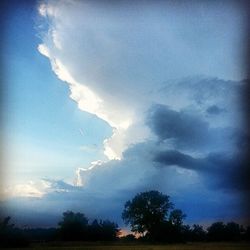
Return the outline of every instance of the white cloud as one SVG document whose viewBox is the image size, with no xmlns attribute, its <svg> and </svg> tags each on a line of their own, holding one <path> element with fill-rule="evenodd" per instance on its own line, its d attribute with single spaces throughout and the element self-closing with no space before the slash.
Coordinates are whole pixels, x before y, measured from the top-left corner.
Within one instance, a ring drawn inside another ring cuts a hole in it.
<svg viewBox="0 0 250 250">
<path fill-rule="evenodd" d="M 8 197 L 28 197 L 39 198 L 43 197 L 45 193 L 47 193 L 49 187 L 47 183 L 43 181 L 36 182 L 32 181 L 29 181 L 25 184 L 17 184 L 11 187 L 6 188 L 4 191 L 4 195 Z"/>
<path fill-rule="evenodd" d="M 50 56 L 48 48 L 43 44 L 39 44 L 37 49 L 38 49 L 39 52 L 43 55 L 49 58 Z"/>
<path fill-rule="evenodd" d="M 170 78 L 194 74 L 208 74 L 212 72 L 218 76 L 230 75 L 232 72 L 230 63 L 239 60 L 240 51 L 237 45 L 231 54 L 231 44 L 240 44 L 241 27 L 243 18 L 235 19 L 239 13 L 237 7 L 234 11 L 228 4 L 228 10 L 221 17 L 230 22 L 234 22 L 234 33 L 225 26 L 217 22 L 219 10 L 214 6 L 208 6 L 208 11 L 204 19 L 198 19 L 194 16 L 187 19 L 184 6 L 156 5 L 122 5 L 118 8 L 110 5 L 106 6 L 99 2 L 81 1 L 51 1 L 40 4 L 39 13 L 49 22 L 49 27 L 43 41 L 38 47 L 39 51 L 50 59 L 53 70 L 61 80 L 69 84 L 70 96 L 77 104 L 79 109 L 91 113 L 108 122 L 113 129 L 113 135 L 104 141 L 104 153 L 110 159 L 121 159 L 124 151 L 131 145 L 155 138 L 144 123 L 147 110 L 154 103 L 166 104 L 175 110 L 187 109 L 198 114 L 208 121 L 210 117 L 204 112 L 211 104 L 226 105 L 231 102 L 236 102 L 233 88 L 230 82 L 228 101 L 224 102 L 225 82 L 216 91 L 216 97 L 214 93 L 216 84 L 221 85 L 219 80 L 211 79 L 207 83 L 205 78 L 187 79 L 181 82 L 175 81 L 165 81 Z M 235 119 L 235 116 L 228 116 L 229 112 L 224 114 L 223 119 L 216 121 L 218 126 L 227 126 L 229 119 Z M 222 47 L 228 52 L 223 54 L 223 59 L 228 56 L 225 65 L 217 65 L 217 61 L 221 60 L 221 53 L 213 49 L 218 47 Z M 199 14 L 202 8 L 199 4 L 193 6 L 193 12 Z M 233 72 L 240 72 L 240 68 L 234 64 Z M 203 48 L 193 47 L 195 43 L 200 44 Z M 211 53 L 206 51 L 214 50 L 213 58 L 210 58 Z M 221 37 L 216 36 L 222 31 L 225 35 Z M 211 34 L 207 35 L 207 30 L 211 30 Z M 165 7 L 167 12 L 162 12 Z M 199 95 L 203 95 L 199 100 Z"/>
<path fill-rule="evenodd" d="M 131 131 L 143 123 L 144 113 L 153 102 L 164 102 L 176 107 L 182 102 L 178 97 L 170 102 L 160 94 L 153 91 L 162 87 L 167 79 L 194 74 L 212 74 L 220 77 L 229 76 L 233 71 L 238 77 L 242 69 L 239 63 L 240 57 L 240 47 L 243 18 L 238 18 L 239 8 L 232 9 L 230 5 L 226 6 L 228 12 L 223 11 L 221 16 L 225 20 L 233 23 L 234 32 L 229 29 L 230 25 L 224 26 L 222 22 L 218 22 L 218 12 L 222 11 L 214 5 L 208 5 L 207 13 L 203 19 L 197 19 L 195 12 L 198 16 L 203 7 L 198 4 L 193 6 L 193 17 L 186 18 L 184 6 L 180 5 L 134 4 L 121 4 L 120 6 L 104 5 L 100 2 L 82 1 L 50 1 L 40 4 L 39 12 L 49 22 L 49 27 L 43 40 L 43 44 L 38 47 L 39 51 L 50 59 L 54 71 L 60 79 L 68 83 L 71 92 L 70 97 L 77 102 L 79 108 L 84 111 L 89 112 L 108 122 L 114 129 L 114 134 L 104 142 L 105 152 L 109 159 L 120 159 L 124 150 L 131 144 L 145 140 L 149 135 L 144 126 L 140 126 L 139 134 Z M 202 48 L 192 46 L 198 43 Z M 221 52 L 217 48 L 223 48 L 223 56 Z M 217 36 L 222 31 L 224 36 Z M 128 135 L 128 128 L 133 135 Z M 223 58 L 224 64 L 219 63 Z"/>
<path fill-rule="evenodd" d="M 39 8 L 38 9 L 40 15 L 45 17 L 47 12 L 47 8 L 46 4 L 40 4 Z"/>
</svg>

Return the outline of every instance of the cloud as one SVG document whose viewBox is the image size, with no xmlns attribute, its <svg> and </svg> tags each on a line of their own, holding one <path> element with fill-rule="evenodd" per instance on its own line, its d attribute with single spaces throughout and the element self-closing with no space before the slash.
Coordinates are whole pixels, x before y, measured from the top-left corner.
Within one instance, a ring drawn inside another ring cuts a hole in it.
<svg viewBox="0 0 250 250">
<path fill-rule="evenodd" d="M 227 155 L 224 153 L 211 153 L 207 156 L 203 158 L 195 158 L 189 155 L 176 151 L 163 151 L 156 154 L 154 160 L 157 162 L 162 164 L 161 166 L 169 167 L 174 165 L 185 169 L 189 169 L 197 172 L 206 184 L 207 186 L 217 190 L 228 190 L 235 191 L 250 190 L 249 187 L 247 178 L 249 171 L 247 165 L 248 165 L 245 158 L 245 151 L 234 154 Z"/>
<path fill-rule="evenodd" d="M 51 0 L 40 3 L 39 12 L 47 28 L 41 32 L 42 41 L 37 50 L 49 59 L 52 69 L 59 79 L 68 85 L 71 99 L 75 101 L 80 110 L 91 113 L 104 120 L 113 128 L 113 134 L 103 142 L 107 160 L 102 162 L 97 159 L 86 169 L 80 168 L 76 170 L 75 185 L 53 179 L 45 180 L 46 185 L 40 197 L 23 198 L 23 209 L 38 208 L 43 212 L 51 211 L 57 215 L 68 209 L 83 211 L 89 216 L 115 219 L 119 222 L 124 202 L 134 196 L 138 192 L 153 189 L 166 193 L 188 210 L 197 196 L 197 207 L 221 214 L 231 200 L 237 205 L 238 197 L 235 193 L 232 199 L 223 193 L 224 187 L 230 188 L 230 183 L 236 172 L 236 156 L 243 142 L 247 144 L 241 120 L 241 89 L 245 83 L 240 81 L 244 76 L 241 69 L 240 56 L 242 33 L 242 18 L 237 8 L 231 8 L 230 4 L 221 6 L 216 4 L 197 3 L 192 6 L 192 15 L 187 14 L 187 6 L 180 4 L 141 4 L 137 2 L 111 4 L 104 4 L 100 1 L 55 1 Z M 240 207 L 235 204 L 235 209 L 227 214 L 239 214 Z M 239 180 L 231 183 L 240 191 Z M 189 217 L 195 216 L 196 211 L 190 211 Z M 217 115 L 211 115 L 211 108 L 214 113 L 217 107 Z M 220 204 L 221 199 L 226 199 L 225 205 Z M 227 156 L 231 154 L 235 155 L 232 159 Z M 228 111 L 218 113 L 218 109 Z"/>
<path fill-rule="evenodd" d="M 215 105 L 211 105 L 213 106 L 208 107 L 206 111 L 208 112 L 206 113 L 213 115 L 217 115 L 225 111 L 226 110 L 222 109 Z"/>
<path fill-rule="evenodd" d="M 41 2 L 39 12 L 49 26 L 42 36 L 42 43 L 37 47 L 41 53 L 49 58 L 54 71 L 60 79 L 68 83 L 71 92 L 70 97 L 76 102 L 81 110 L 92 113 L 109 123 L 114 129 L 114 135 L 105 141 L 105 153 L 109 159 L 120 159 L 124 150 L 131 144 L 141 142 L 149 136 L 148 131 L 142 128 L 133 133 L 133 137 L 127 134 L 129 128 L 131 132 L 135 126 L 144 122 L 144 114 L 154 101 L 162 99 L 159 94 L 154 95 L 155 91 L 161 88 L 168 88 L 168 84 L 161 84 L 168 79 L 196 74 L 215 75 L 220 77 L 235 78 L 239 77 L 240 63 L 234 63 L 240 61 L 240 55 L 238 51 L 242 29 L 241 25 L 244 17 L 239 18 L 239 8 L 232 9 L 230 4 L 222 8 L 218 5 L 206 5 L 207 13 L 203 13 L 204 4 L 194 4 L 192 8 L 193 16 L 186 16 L 186 8 L 181 4 L 162 4 L 119 3 L 112 5 L 89 1 L 51 1 Z M 198 19 L 202 12 L 206 17 Z M 237 35 L 232 32 L 232 28 L 237 31 Z M 163 103 L 168 102 L 165 96 Z M 178 105 L 175 100 L 172 105 Z M 201 46 L 193 46 L 197 43 Z"/>
<path fill-rule="evenodd" d="M 229 124 L 234 127 L 242 127 L 241 119 L 244 114 L 242 110 L 242 95 L 244 92 L 245 81 L 233 81 L 220 79 L 212 77 L 196 76 L 194 77 L 187 77 L 180 79 L 176 79 L 165 81 L 161 89 L 155 89 L 155 97 L 156 95 L 155 103 L 167 105 L 171 109 L 178 111 L 182 110 L 189 111 L 207 122 L 208 122 L 211 127 L 228 127 Z M 207 109 L 214 105 L 226 111 L 216 116 L 207 115 Z M 235 120 L 239 120 L 236 124 Z"/>
<path fill-rule="evenodd" d="M 113 219 L 122 224 L 120 215 L 125 201 L 132 198 L 137 192 L 153 189 L 159 190 L 170 195 L 182 208 L 186 208 L 189 213 L 190 218 L 197 219 L 208 218 L 204 214 L 200 216 L 191 211 L 188 205 L 190 201 L 194 202 L 192 196 L 198 196 L 196 203 L 203 207 L 202 209 L 219 217 L 225 207 L 218 202 L 222 197 L 226 198 L 225 204 L 234 203 L 239 200 L 238 193 L 248 190 L 246 176 L 247 166 L 244 161 L 244 157 L 249 141 L 243 131 L 239 129 L 223 128 L 212 128 L 205 116 L 198 116 L 199 112 L 195 113 L 190 112 L 190 108 L 185 110 L 175 111 L 165 105 L 159 104 L 151 107 L 147 113 L 147 121 L 144 126 L 149 125 L 151 130 L 157 135 L 143 142 L 130 145 L 122 154 L 122 159 L 118 160 L 97 161 L 92 163 L 90 167 L 86 169 L 79 168 L 76 172 L 76 178 L 74 186 L 61 180 L 46 179 L 42 180 L 45 185 L 42 195 L 32 197 L 40 197 L 40 199 L 35 199 L 23 200 L 24 205 L 31 203 L 33 207 L 41 207 L 44 212 L 52 208 L 57 215 L 68 209 L 82 211 L 92 218 L 96 217 Z M 235 209 L 233 213 L 228 212 L 228 218 L 234 213 L 241 213 L 241 202 L 238 207 L 234 205 Z M 236 199 L 229 198 L 225 191 L 230 192 Z M 202 198 L 202 192 L 206 197 L 206 203 Z M 209 205 L 212 201 L 213 206 Z"/>
<path fill-rule="evenodd" d="M 154 161 L 161 163 L 164 165 L 169 166 L 174 166 L 172 165 L 178 166 L 189 169 L 198 171 L 202 171 L 205 165 L 203 160 L 201 159 L 196 159 L 189 155 L 181 153 L 181 152 L 174 150 L 168 150 L 170 151 L 166 151 L 160 152 L 155 156 Z"/>
<path fill-rule="evenodd" d="M 147 123 L 151 129 L 157 136 L 159 140 L 163 143 L 167 143 L 175 148 L 186 150 L 197 151 L 201 153 L 206 153 L 213 151 L 222 150 L 226 151 L 231 150 L 231 151 L 236 150 L 237 146 L 236 145 L 239 137 L 241 137 L 236 133 L 240 133 L 238 129 L 231 127 L 231 124 L 226 127 L 217 127 L 215 128 L 210 125 L 208 121 L 197 112 L 186 110 L 175 111 L 164 105 L 157 104 L 153 106 L 150 110 L 148 114 Z"/>
<path fill-rule="evenodd" d="M 18 184 L 10 188 L 6 188 L 3 195 L 5 195 L 9 197 L 42 197 L 45 193 L 45 189 L 43 185 L 38 185 L 32 181 L 27 182 L 29 183 L 22 184 Z"/>
<path fill-rule="evenodd" d="M 240 176 L 235 172 L 230 171 L 237 166 L 232 162 L 222 155 L 210 155 L 204 158 L 197 158 L 175 151 L 166 152 L 162 151 L 158 152 L 157 144 L 155 142 L 138 144 L 128 149 L 124 154 L 123 160 L 114 160 L 103 163 L 99 162 L 92 165 L 92 169 L 86 170 L 79 169 L 78 177 L 81 182 L 79 187 L 65 182 L 61 180 L 44 180 L 47 184 L 46 192 L 39 198 L 29 197 L 16 198 L 8 201 L 7 211 L 14 215 L 24 211 L 29 211 L 36 210 L 40 212 L 33 218 L 26 218 L 26 222 L 32 223 L 39 225 L 42 216 L 44 218 L 42 223 L 47 226 L 54 226 L 58 221 L 61 214 L 66 210 L 70 210 L 84 212 L 90 219 L 97 218 L 106 218 L 117 221 L 120 226 L 124 226 L 120 216 L 125 202 L 130 199 L 137 193 L 147 190 L 156 189 L 169 195 L 176 206 L 182 209 L 188 214 L 188 218 L 191 222 L 210 221 L 216 218 L 229 220 L 242 214 L 242 201 L 236 194 L 242 184 L 242 179 L 235 180 Z M 48 211 L 51 211 L 49 217 L 43 215 Z M 227 209 L 225 214 L 225 207 L 233 207 L 233 209 Z M 228 192 L 221 192 L 221 190 L 228 190 Z"/>
<path fill-rule="evenodd" d="M 154 161 L 162 164 L 162 166 L 177 166 L 186 169 L 196 171 L 204 181 L 208 187 L 225 190 L 249 190 L 247 178 L 249 172 L 247 166 L 247 151 L 249 147 L 249 134 L 240 126 L 231 127 L 232 124 L 228 124 L 228 127 L 211 127 L 210 123 L 205 121 L 205 117 L 195 115 L 187 110 L 174 111 L 163 105 L 154 105 L 149 112 L 148 121 L 149 126 L 156 135 L 163 149 L 155 153 Z M 165 150 L 163 146 L 165 144 Z"/>
<path fill-rule="evenodd" d="M 178 112 L 170 109 L 166 106 L 162 105 L 155 105 L 151 110 L 148 120 L 149 127 L 153 130 L 160 140 L 173 139 L 175 140 L 177 144 L 184 144 L 189 146 L 198 146 L 198 147 L 206 141 L 205 139 L 207 136 L 209 126 L 208 123 L 199 118 L 181 111 L 182 112 Z"/>
</svg>

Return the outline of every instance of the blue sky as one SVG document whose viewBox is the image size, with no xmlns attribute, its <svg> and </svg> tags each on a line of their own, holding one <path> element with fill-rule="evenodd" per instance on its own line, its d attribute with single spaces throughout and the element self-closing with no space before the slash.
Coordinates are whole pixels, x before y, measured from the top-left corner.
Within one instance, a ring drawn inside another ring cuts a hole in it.
<svg viewBox="0 0 250 250">
<path fill-rule="evenodd" d="M 50 176 L 69 180 L 73 179 L 75 168 L 87 166 L 97 157 L 103 160 L 104 156 L 100 151 L 104 139 L 111 134 L 111 130 L 106 123 L 92 115 L 86 113 L 80 112 L 74 102 L 68 98 L 68 90 L 67 86 L 56 78 L 51 69 L 49 61 L 38 53 L 37 47 L 40 41 L 37 31 L 37 12 L 36 5 L 20 3 L 15 5 L 14 3 L 8 7 L 11 8 L 5 21 L 4 46 L 3 55 L 5 79 L 4 77 L 5 89 L 4 118 L 5 138 L 8 154 L 7 161 L 10 166 L 6 169 L 10 182 L 23 181 L 23 179 L 38 178 Z M 84 147 L 89 146 L 92 150 L 85 151 Z"/>
<path fill-rule="evenodd" d="M 242 122 L 241 94 L 246 76 L 243 68 L 245 17 L 239 5 L 233 2 L 223 3 L 219 1 L 212 3 L 205 2 L 177 3 L 166 2 L 142 4 L 138 1 L 111 5 L 96 1 L 56 1 L 50 0 L 41 2 L 15 1 L 5 5 L 3 46 L 4 92 L 3 122 L 4 154 L 4 196 L 1 205 L 15 217 L 22 212 L 23 216 L 20 223 L 45 226 L 54 225 L 62 212 L 68 209 L 84 212 L 89 217 L 109 218 L 121 224 L 121 212 L 124 202 L 138 192 L 155 189 L 170 195 L 176 206 L 188 214 L 187 222 L 206 223 L 215 220 L 234 220 L 243 221 L 246 217 L 243 198 L 249 191 L 242 175 L 246 169 L 244 154 L 248 136 Z"/>
</svg>

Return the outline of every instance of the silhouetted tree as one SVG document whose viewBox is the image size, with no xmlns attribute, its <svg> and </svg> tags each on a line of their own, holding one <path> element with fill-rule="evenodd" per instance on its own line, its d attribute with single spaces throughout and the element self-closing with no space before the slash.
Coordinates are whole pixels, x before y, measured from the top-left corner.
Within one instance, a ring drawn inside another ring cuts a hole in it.
<svg viewBox="0 0 250 250">
<path fill-rule="evenodd" d="M 0 219 L 0 247 L 25 247 L 29 245 L 29 242 L 22 231 L 21 229 L 16 228 L 14 224 L 10 223 L 11 217 L 10 218 L 9 216 L 2 219 Z"/>
<path fill-rule="evenodd" d="M 225 224 L 222 222 L 215 222 L 217 223 L 213 223 L 208 229 L 208 239 L 211 241 L 238 241 L 242 239 L 246 238 L 246 231 L 243 227 L 238 224 L 234 222 L 230 222 L 226 224 Z"/>
<path fill-rule="evenodd" d="M 241 237 L 241 230 L 242 230 L 239 224 L 238 224 L 234 222 L 229 222 L 231 223 L 227 223 L 225 227 L 225 239 L 229 241 L 239 241 Z"/>
<path fill-rule="evenodd" d="M 101 219 L 98 223 L 98 220 L 95 219 L 92 223 L 88 228 L 88 234 L 89 238 L 88 239 L 92 241 L 111 241 L 115 240 L 119 231 L 118 226 L 117 224 L 112 222 L 108 220 L 102 221 Z"/>
<path fill-rule="evenodd" d="M 245 240 L 250 241 L 250 226 L 248 226 L 245 231 Z"/>
<path fill-rule="evenodd" d="M 161 224 L 160 229 L 162 231 L 157 233 L 161 235 L 161 239 L 159 239 L 158 235 L 153 236 L 155 238 L 162 241 L 173 242 L 184 242 L 188 237 L 190 229 L 189 225 L 188 227 L 183 225 L 183 221 L 186 216 L 180 209 L 175 209 L 170 212 L 170 214 L 168 220 Z"/>
<path fill-rule="evenodd" d="M 221 241 L 226 240 L 226 234 L 225 236 L 226 229 L 225 231 L 226 227 L 225 224 L 222 222 L 217 222 L 213 223 L 210 227 L 208 227 L 207 231 L 208 229 L 208 239 L 211 241 Z"/>
<path fill-rule="evenodd" d="M 3 230 L 9 230 L 14 228 L 14 224 L 12 224 L 14 223 L 10 224 L 11 217 L 9 216 L 6 217 L 2 219 L 1 219 L 0 224 L 0 228 L 1 232 Z"/>
<path fill-rule="evenodd" d="M 180 235 L 178 240 L 180 241 L 178 242 L 186 242 L 191 240 L 192 236 L 192 230 L 190 226 L 188 225 L 181 225 Z"/>
<path fill-rule="evenodd" d="M 193 241 L 204 241 L 206 238 L 206 233 L 202 226 L 198 225 L 199 224 L 194 224 L 191 230 L 191 235 L 190 240 Z"/>
<path fill-rule="evenodd" d="M 131 234 L 128 234 L 128 235 L 121 237 L 120 240 L 127 242 L 132 242 L 136 241 L 135 235 Z"/>
<path fill-rule="evenodd" d="M 88 236 L 89 240 L 94 241 L 100 240 L 100 239 L 102 235 L 102 230 L 101 226 L 98 221 L 98 220 L 95 219 L 92 223 L 93 224 L 89 225 L 88 230 Z"/>
<path fill-rule="evenodd" d="M 163 242 L 170 242 L 168 243 L 175 242 L 176 240 L 176 229 L 172 224 L 170 221 L 165 220 L 158 224 L 158 225 L 153 232 L 151 232 L 149 239 L 150 240 L 158 241 Z"/>
<path fill-rule="evenodd" d="M 54 228 L 24 228 L 23 231 L 28 239 L 29 239 L 29 241 L 39 242 L 50 241 L 58 240 L 58 229 Z"/>
<path fill-rule="evenodd" d="M 71 211 L 68 211 L 63 213 L 63 219 L 62 221 L 58 223 L 59 227 L 59 230 L 62 240 L 71 241 L 79 240 L 83 240 L 87 238 L 87 232 L 88 220 L 83 213 L 75 213 Z"/>
<path fill-rule="evenodd" d="M 150 234 L 154 234 L 154 231 L 156 231 L 158 226 L 166 220 L 169 210 L 172 206 L 172 204 L 169 200 L 169 196 L 163 194 L 157 191 L 148 191 L 150 192 L 145 192 L 137 194 L 131 201 L 127 201 L 123 210 L 122 217 L 125 223 L 131 225 L 131 229 L 133 232 L 144 233 L 148 232 Z"/>
<path fill-rule="evenodd" d="M 117 224 L 108 220 L 105 220 L 100 222 L 102 230 L 102 240 L 105 240 L 110 241 L 115 240 L 119 231 L 118 226 Z"/>
<path fill-rule="evenodd" d="M 182 224 L 183 224 L 183 220 L 186 218 L 186 214 L 183 213 L 182 210 L 178 209 L 173 209 L 175 210 L 171 211 L 169 218 L 169 221 L 175 226 L 179 228 L 181 228 Z"/>
</svg>

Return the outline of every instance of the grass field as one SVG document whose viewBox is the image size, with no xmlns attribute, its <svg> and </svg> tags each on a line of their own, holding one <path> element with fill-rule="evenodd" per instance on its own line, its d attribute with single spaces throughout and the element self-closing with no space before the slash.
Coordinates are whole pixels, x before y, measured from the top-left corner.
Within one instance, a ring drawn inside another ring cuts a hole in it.
<svg viewBox="0 0 250 250">
<path fill-rule="evenodd" d="M 28 249 L 32 250 L 35 249 L 40 250 L 38 249 L 55 250 L 249 250 L 250 248 L 250 243 L 196 243 L 165 245 L 98 245 L 87 245 L 83 243 L 84 244 L 71 244 L 73 245 L 67 244 L 63 244 L 59 246 L 57 245 L 52 246 L 44 245 L 37 245 L 32 247 L 26 248 L 14 248 L 17 249 Z"/>
</svg>

